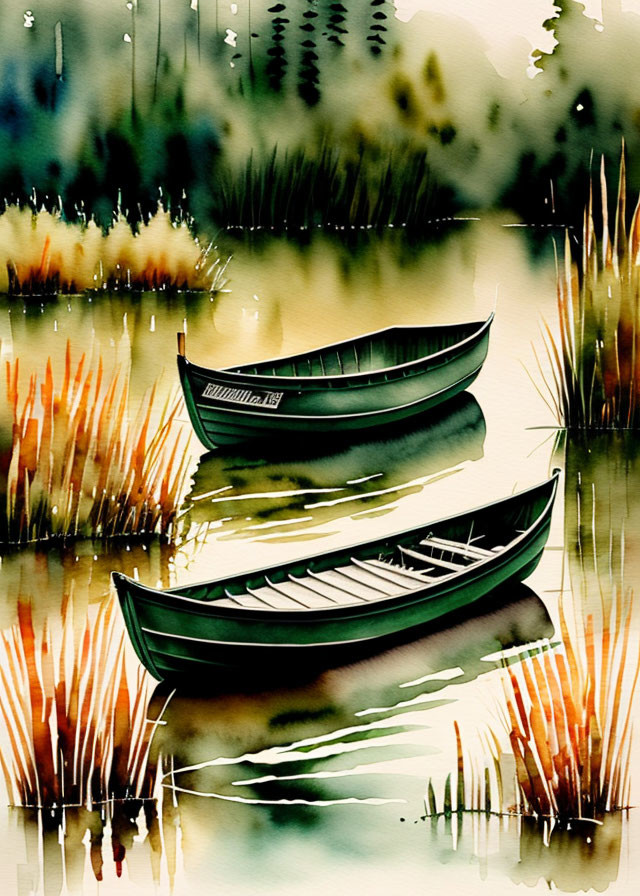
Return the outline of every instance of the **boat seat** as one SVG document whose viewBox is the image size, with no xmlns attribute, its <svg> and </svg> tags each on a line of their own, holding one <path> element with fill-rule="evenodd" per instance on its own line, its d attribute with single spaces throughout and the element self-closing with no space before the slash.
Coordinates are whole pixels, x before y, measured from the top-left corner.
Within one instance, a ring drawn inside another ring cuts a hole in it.
<svg viewBox="0 0 640 896">
<path fill-rule="evenodd" d="M 432 567 L 428 567 L 423 570 L 416 570 L 398 564 L 391 561 L 373 560 L 367 561 L 363 561 L 384 569 L 391 570 L 396 573 L 410 578 L 415 582 L 430 582 L 436 579 L 426 574 L 432 570 Z"/>
<path fill-rule="evenodd" d="M 309 569 L 306 575 L 298 577 L 288 574 L 288 580 L 276 582 L 265 576 L 265 584 L 257 587 L 247 587 L 244 594 L 234 594 L 225 588 L 226 597 L 215 602 L 220 606 L 283 610 L 319 609 L 339 605 L 351 605 L 355 603 L 373 602 L 413 591 L 437 579 L 421 571 L 411 571 L 392 563 L 379 560 L 362 561 L 352 556 L 348 565 L 317 572 Z"/>
<path fill-rule="evenodd" d="M 216 605 L 238 607 L 260 608 L 264 607 L 264 602 L 252 595 L 234 595 L 227 589 L 225 589 L 226 598 L 216 601 Z"/>
<path fill-rule="evenodd" d="M 285 582 L 273 582 L 267 577 L 265 577 L 268 584 L 272 588 L 290 599 L 295 601 L 307 609 L 314 609 L 328 606 L 331 603 L 327 597 L 319 595 L 290 580 Z"/>
<path fill-rule="evenodd" d="M 262 601 L 269 607 L 280 610 L 303 609 L 302 604 L 279 592 L 270 586 L 266 585 L 254 589 L 247 586 L 248 593 L 258 598 Z"/>
<path fill-rule="evenodd" d="M 215 600 L 216 606 L 264 609 L 270 605 L 260 598 L 251 594 L 244 594 L 234 595 L 225 589 L 225 593 L 227 597 Z"/>
<path fill-rule="evenodd" d="M 461 555 L 476 560 L 485 559 L 493 555 L 492 551 L 478 546 L 432 536 L 419 542 L 421 545 L 433 547 L 442 551 Z"/>
<path fill-rule="evenodd" d="M 431 555 L 421 553 L 411 549 L 399 546 L 400 551 L 405 555 L 409 556 L 418 561 L 457 572 L 466 568 L 465 564 L 457 563 L 436 558 Z"/>
</svg>

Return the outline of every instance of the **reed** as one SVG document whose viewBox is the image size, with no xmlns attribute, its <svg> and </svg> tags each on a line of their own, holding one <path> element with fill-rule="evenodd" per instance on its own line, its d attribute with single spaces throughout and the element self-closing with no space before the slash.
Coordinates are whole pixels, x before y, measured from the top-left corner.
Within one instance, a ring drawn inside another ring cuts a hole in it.
<svg viewBox="0 0 640 896">
<path fill-rule="evenodd" d="M 603 617 L 589 614 L 572 633 L 562 603 L 559 610 L 562 644 L 555 649 L 535 652 L 521 662 L 508 665 L 503 672 L 503 699 L 498 708 L 512 753 L 507 750 L 499 731 L 489 728 L 483 736 L 485 755 L 479 767 L 470 755 L 465 759 L 460 731 L 455 723 L 457 765 L 454 780 L 446 779 L 442 801 L 443 814 L 472 810 L 501 813 L 509 812 L 567 823 L 576 820 L 600 820 L 607 813 L 630 807 L 629 762 L 640 665 L 640 648 L 633 610 L 633 592 L 618 590 L 611 601 L 603 602 Z M 504 794 L 512 789 L 504 771 L 514 762 L 516 796 L 514 805 L 506 805 Z M 439 814 L 433 782 L 429 781 L 426 800 L 428 815 Z"/>
<path fill-rule="evenodd" d="M 436 190 L 424 150 L 407 146 L 397 148 L 393 153 L 364 148 L 355 158 L 349 158 L 340 150 L 325 143 L 316 157 L 301 149 L 279 155 L 276 147 L 268 160 L 256 160 L 252 155 L 241 172 L 230 170 L 222 174 L 218 185 L 212 195 L 212 215 L 229 229 L 263 229 L 279 232 L 297 232 L 311 228 L 360 229 L 402 228 L 419 237 L 428 232 L 440 207 L 451 214 L 452 204 Z"/>
<path fill-rule="evenodd" d="M 37 807 L 85 806 L 89 809 L 110 799 L 151 798 L 155 783 L 156 763 L 149 761 L 154 724 L 147 721 L 146 714 L 153 683 L 140 666 L 134 674 L 127 669 L 124 630 L 113 600 L 102 604 L 95 615 L 88 615 L 79 631 L 75 627 L 71 600 L 63 602 L 59 632 L 45 624 L 41 632 L 35 631 L 30 601 L 18 600 L 18 622 L 0 634 L 0 716 L 4 744 L 0 754 L 0 763 L 11 805 Z"/>
<path fill-rule="evenodd" d="M 558 336 L 545 323 L 545 343 L 551 364 L 551 382 L 545 380 L 556 416 L 561 424 L 570 430 L 639 428 L 640 424 L 640 403 L 638 397 L 640 379 L 640 199 L 627 228 L 627 194 L 624 146 L 620 166 L 612 236 L 608 208 L 608 190 L 603 158 L 600 170 L 600 200 L 601 228 L 599 242 L 594 217 L 593 183 L 590 183 L 588 200 L 584 215 L 580 263 L 573 263 L 569 235 L 565 236 L 563 265 L 558 265 L 557 281 Z"/>
<path fill-rule="evenodd" d="M 9 205 L 0 216 L 0 292 L 25 296 L 92 291 L 199 290 L 218 292 L 226 285 L 225 271 L 229 261 L 218 256 L 214 246 L 201 244 L 184 217 L 173 218 L 159 203 L 155 214 L 134 225 L 119 211 L 106 234 L 93 220 L 68 222 L 59 210 L 36 209 L 29 206 Z"/>
<path fill-rule="evenodd" d="M 26 396 L 19 396 L 19 360 L 6 363 L 6 393 L 11 429 L 10 444 L 0 456 L 0 537 L 15 544 L 52 538 L 133 536 L 141 537 L 157 535 L 168 541 L 176 537 L 176 516 L 187 470 L 188 454 L 180 449 L 182 429 L 177 422 L 182 400 L 168 401 L 158 413 L 155 400 L 157 383 L 147 392 L 134 419 L 128 415 L 129 377 L 116 370 L 106 381 L 101 357 L 95 367 L 88 365 L 84 353 L 75 367 L 72 363 L 70 346 L 67 342 L 63 383 L 56 389 L 49 358 L 43 382 L 39 383 L 36 374 L 31 374 Z"/>
<path fill-rule="evenodd" d="M 543 654 L 508 670 L 505 697 L 509 721 L 509 736 L 516 763 L 517 778 L 523 805 L 527 813 L 563 819 L 580 818 L 598 819 L 605 813 L 629 806 L 629 761 L 633 712 L 640 664 L 636 634 L 632 625 L 633 594 L 619 591 L 612 605 L 612 619 L 600 632 L 592 614 L 587 617 L 580 651 L 572 642 L 562 607 L 560 614 L 563 648 Z"/>
</svg>

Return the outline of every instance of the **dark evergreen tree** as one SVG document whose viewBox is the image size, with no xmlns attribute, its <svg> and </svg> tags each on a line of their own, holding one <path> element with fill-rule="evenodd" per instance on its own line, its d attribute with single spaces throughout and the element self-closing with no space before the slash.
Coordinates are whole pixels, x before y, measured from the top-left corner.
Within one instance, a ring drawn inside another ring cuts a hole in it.
<svg viewBox="0 0 640 896">
<path fill-rule="evenodd" d="M 371 0 L 370 6 L 372 10 L 371 17 L 372 21 L 369 27 L 369 32 L 366 39 L 369 43 L 369 48 L 371 53 L 376 56 L 381 54 L 382 48 L 386 43 L 383 36 L 388 30 L 385 24 L 388 18 L 387 14 L 382 7 L 386 5 L 387 0 Z"/>
<path fill-rule="evenodd" d="M 308 8 L 303 14 L 304 23 L 298 27 L 306 36 L 301 43 L 302 51 L 300 61 L 298 91 L 301 98 L 310 106 L 317 104 L 320 98 L 318 58 L 316 39 L 316 21 L 318 14 L 315 8 L 317 0 L 307 0 Z"/>
<path fill-rule="evenodd" d="M 326 25 L 327 33 L 327 40 L 338 47 L 344 47 L 343 37 L 347 35 L 348 31 L 346 27 L 347 8 L 341 2 L 331 2 L 328 8 L 328 17 Z"/>
<path fill-rule="evenodd" d="M 265 69 L 270 87 L 277 92 L 281 91 L 288 64 L 286 57 L 285 45 L 286 26 L 291 21 L 282 15 L 286 10 L 285 4 L 277 3 L 268 10 L 273 16 L 272 20 L 271 45 L 266 51 L 269 58 Z"/>
</svg>

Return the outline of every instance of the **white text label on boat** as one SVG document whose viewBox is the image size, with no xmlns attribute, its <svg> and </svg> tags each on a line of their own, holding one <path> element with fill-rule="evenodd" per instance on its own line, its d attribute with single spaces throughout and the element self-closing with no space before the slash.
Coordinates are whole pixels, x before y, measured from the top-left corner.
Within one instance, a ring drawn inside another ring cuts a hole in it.
<svg viewBox="0 0 640 896">
<path fill-rule="evenodd" d="M 262 407 L 277 408 L 282 400 L 284 392 L 273 392 L 263 391 L 257 392 L 250 389 L 243 389 L 223 386 L 216 384 L 208 383 L 202 393 L 202 397 L 221 401 Z"/>
</svg>

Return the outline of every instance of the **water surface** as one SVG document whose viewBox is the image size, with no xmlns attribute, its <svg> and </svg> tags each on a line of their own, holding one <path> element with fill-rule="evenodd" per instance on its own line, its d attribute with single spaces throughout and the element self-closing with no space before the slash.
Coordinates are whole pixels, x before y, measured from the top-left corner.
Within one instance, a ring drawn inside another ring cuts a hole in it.
<svg viewBox="0 0 640 896">
<path fill-rule="evenodd" d="M 420 638 L 360 663 L 275 691 L 261 691 L 258 668 L 254 693 L 219 693 L 206 700 L 175 695 L 166 709 L 156 743 L 168 757 L 160 803 L 50 819 L 16 809 L 1 816 L 3 866 L 17 893 L 94 892 L 97 865 L 104 879 L 99 892 L 163 891 L 245 893 L 348 892 L 355 882 L 372 893 L 436 891 L 455 887 L 506 894 L 522 888 L 624 892 L 636 862 L 627 848 L 636 821 L 615 814 L 600 828 L 548 833 L 522 820 L 474 815 L 427 821 L 424 799 L 429 779 L 440 788 L 455 765 L 454 721 L 458 722 L 468 755 L 483 758 L 487 725 L 500 732 L 501 651 L 508 649 L 514 662 L 531 651 L 552 649 L 558 640 L 558 600 L 574 601 L 578 613 L 601 597 L 602 583 L 633 588 L 636 571 L 634 490 L 635 456 L 629 446 L 609 443 L 570 449 L 547 550 L 527 585 L 483 603 Z M 456 227 L 433 247 L 400 249 L 396 240 L 373 239 L 356 249 L 319 237 L 301 248 L 280 240 L 234 246 L 229 292 L 212 298 L 207 295 L 70 297 L 35 307 L 5 302 L 0 308 L 0 351 L 5 359 L 21 358 L 22 375 L 44 370 L 47 354 L 59 374 L 68 339 L 75 357 L 86 350 L 130 371 L 133 415 L 146 389 L 160 374 L 163 399 L 176 389 L 175 332 L 187 328 L 187 353 L 194 361 L 216 367 L 290 353 L 389 325 L 481 320 L 496 308 L 487 362 L 473 388 L 447 406 L 404 425 L 343 442 L 328 439 L 293 450 L 287 445 L 206 453 L 193 436 L 183 512 L 184 532 L 175 548 L 81 544 L 48 551 L 16 550 L 2 558 L 2 626 L 15 622 L 17 597 L 31 597 L 37 623 L 56 618 L 65 594 L 82 608 L 109 599 L 109 571 L 118 568 L 155 587 L 192 582 L 388 533 L 493 500 L 544 479 L 566 456 L 556 448 L 553 416 L 537 389 L 544 390 L 531 342 L 541 354 L 540 319 L 554 320 L 555 284 L 552 254 L 531 257 L 525 232 L 491 219 Z M 157 713 L 167 697 L 160 690 L 149 711 Z M 624 506 L 624 536 L 617 511 Z"/>
</svg>

